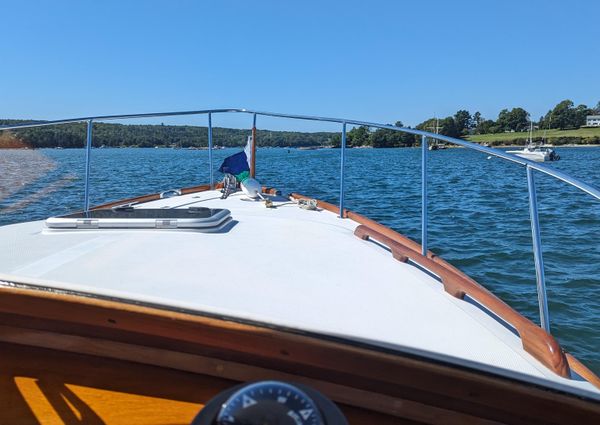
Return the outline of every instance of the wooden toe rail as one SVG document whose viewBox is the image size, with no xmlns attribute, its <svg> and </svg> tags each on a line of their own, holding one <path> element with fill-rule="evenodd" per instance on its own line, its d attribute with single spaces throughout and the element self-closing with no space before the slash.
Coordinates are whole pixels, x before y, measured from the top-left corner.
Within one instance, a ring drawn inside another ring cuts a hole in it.
<svg viewBox="0 0 600 425">
<path fill-rule="evenodd" d="M 354 234 L 365 241 L 371 239 L 388 247 L 396 259 L 405 262 L 409 259 L 440 277 L 446 292 L 455 297 L 462 299 L 466 294 L 496 314 L 516 329 L 521 338 L 524 350 L 530 354 L 551 370 L 564 378 L 570 378 L 569 364 L 565 355 L 555 338 L 517 312 L 490 292 L 471 279 L 467 279 L 430 258 L 426 257 L 409 247 L 365 225 L 359 225 L 355 230 Z"/>
</svg>

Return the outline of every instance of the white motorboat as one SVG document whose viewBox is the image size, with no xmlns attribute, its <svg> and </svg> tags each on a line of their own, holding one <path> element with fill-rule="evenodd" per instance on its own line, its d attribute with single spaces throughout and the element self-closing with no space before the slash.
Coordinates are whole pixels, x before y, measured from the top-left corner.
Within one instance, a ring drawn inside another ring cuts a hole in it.
<svg viewBox="0 0 600 425">
<path fill-rule="evenodd" d="M 511 153 L 523 158 L 538 162 L 555 161 L 561 159 L 552 148 L 536 146 L 534 145 L 528 145 L 521 150 L 510 150 L 506 153 Z"/>
<path fill-rule="evenodd" d="M 560 157 L 553 148 L 543 144 L 537 146 L 533 141 L 533 123 L 530 123 L 530 128 L 529 137 L 527 141 L 527 145 L 523 149 L 519 150 L 511 150 L 507 151 L 507 152 L 529 160 L 537 162 L 556 161 L 560 159 Z"/>
<path fill-rule="evenodd" d="M 427 167 L 423 169 L 422 245 L 343 206 L 346 123 L 384 128 L 437 138 L 516 162 L 504 152 L 418 130 L 355 121 L 230 109 L 195 111 L 169 114 L 209 114 L 210 182 L 205 185 L 162 192 L 89 207 L 89 172 L 86 176 L 84 211 L 44 220 L 0 227 L 0 346 L 2 353 L 0 423 L 153 423 L 235 424 L 282 423 L 326 425 L 351 424 L 483 424 L 500 423 L 539 424 L 598 423 L 600 419 L 600 378 L 570 354 L 550 335 L 543 273 L 537 275 L 542 327 L 534 324 L 469 277 L 427 249 Z M 220 168 L 228 173 L 222 184 L 213 179 L 211 118 L 216 113 L 249 113 L 258 116 L 327 121 L 342 124 L 340 205 L 258 185 L 255 179 L 256 125 L 248 149 Z M 536 264 L 543 269 L 533 171 L 528 160 L 518 159 L 528 172 Z M 93 117 L 34 124 L 30 127 L 83 121 L 88 123 L 86 170 L 91 160 Z M 600 200 L 600 190 L 563 174 L 560 178 Z M 535 171 L 555 176 L 555 171 L 538 164 Z M 422 146 L 424 165 L 428 154 L 426 142 Z M 141 114 L 126 118 L 165 114 Z"/>
</svg>

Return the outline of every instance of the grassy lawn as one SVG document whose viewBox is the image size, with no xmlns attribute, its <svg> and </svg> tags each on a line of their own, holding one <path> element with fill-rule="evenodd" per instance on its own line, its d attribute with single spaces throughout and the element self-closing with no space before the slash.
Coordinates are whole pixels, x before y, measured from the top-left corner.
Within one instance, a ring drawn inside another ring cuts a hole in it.
<svg viewBox="0 0 600 425">
<path fill-rule="evenodd" d="M 546 139 L 573 138 L 579 138 L 583 139 L 596 137 L 600 137 L 600 127 L 594 128 L 584 128 L 573 130 L 557 130 L 555 129 L 547 130 L 546 135 Z M 528 132 L 516 132 L 514 133 L 502 133 L 478 135 L 473 135 L 468 137 L 467 140 L 477 142 L 510 142 L 519 139 L 528 139 Z M 543 130 L 533 131 L 533 140 L 540 139 L 545 135 Z"/>
</svg>

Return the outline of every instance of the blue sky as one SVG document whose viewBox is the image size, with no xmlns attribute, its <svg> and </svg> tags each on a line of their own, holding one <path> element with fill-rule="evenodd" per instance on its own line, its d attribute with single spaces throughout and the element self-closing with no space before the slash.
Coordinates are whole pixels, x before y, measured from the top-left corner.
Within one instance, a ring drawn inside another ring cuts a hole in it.
<svg viewBox="0 0 600 425">
<path fill-rule="evenodd" d="M 600 9 L 595 1 L 378 1 L 281 1 L 3 1 L 0 31 L 0 117 L 52 119 L 85 115 L 195 109 L 211 107 L 242 107 L 283 112 L 336 116 L 382 122 L 402 121 L 412 126 L 434 115 L 444 117 L 462 108 L 496 119 L 500 108 L 522 106 L 536 119 L 561 100 L 568 98 L 579 104 L 595 105 L 600 99 Z M 245 126 L 248 118 L 223 118 L 215 124 Z M 298 127 L 269 121 L 262 124 L 271 128 Z"/>
</svg>

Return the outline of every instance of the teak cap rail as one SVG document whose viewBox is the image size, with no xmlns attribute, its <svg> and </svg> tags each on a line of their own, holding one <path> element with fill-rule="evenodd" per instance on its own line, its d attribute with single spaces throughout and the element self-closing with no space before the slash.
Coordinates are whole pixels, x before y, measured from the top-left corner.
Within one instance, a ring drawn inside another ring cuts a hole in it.
<svg viewBox="0 0 600 425">
<path fill-rule="evenodd" d="M 554 372 L 563 377 L 570 378 L 570 373 L 568 361 L 562 349 L 555 338 L 517 312 L 490 292 L 472 280 L 467 279 L 416 251 L 364 225 L 359 225 L 355 230 L 354 234 L 362 240 L 367 240 L 371 239 L 387 246 L 391 251 L 394 258 L 404 262 L 410 260 L 416 263 L 439 276 L 446 292 L 455 297 L 461 299 L 467 294 L 492 311 L 515 328 L 521 337 L 524 350 Z"/>
</svg>

